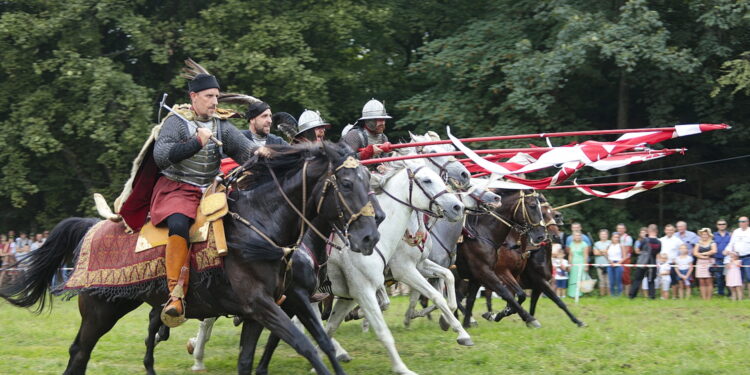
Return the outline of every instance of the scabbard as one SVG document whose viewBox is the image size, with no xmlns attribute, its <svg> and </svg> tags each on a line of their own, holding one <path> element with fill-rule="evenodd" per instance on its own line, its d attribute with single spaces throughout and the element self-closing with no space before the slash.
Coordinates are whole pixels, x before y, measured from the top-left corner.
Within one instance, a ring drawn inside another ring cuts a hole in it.
<svg viewBox="0 0 750 375">
<path fill-rule="evenodd" d="M 225 256 L 227 253 L 227 247 L 225 233 L 223 224 L 223 220 L 221 218 L 214 221 L 211 224 L 214 236 L 214 240 L 216 245 L 216 249 L 219 256 Z"/>
</svg>

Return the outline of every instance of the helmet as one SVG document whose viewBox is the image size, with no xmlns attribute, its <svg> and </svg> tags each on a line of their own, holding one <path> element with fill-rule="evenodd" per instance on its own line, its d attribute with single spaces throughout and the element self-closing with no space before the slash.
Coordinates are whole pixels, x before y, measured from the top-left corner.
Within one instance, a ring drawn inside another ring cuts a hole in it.
<svg viewBox="0 0 750 375">
<path fill-rule="evenodd" d="M 330 127 L 331 125 L 327 122 L 323 120 L 319 112 L 306 109 L 300 116 L 298 122 L 298 130 L 295 136 L 297 136 L 303 133 L 308 130 L 322 126 Z"/>
<path fill-rule="evenodd" d="M 359 121 L 363 120 L 376 119 L 391 119 L 392 117 L 388 115 L 384 106 L 381 102 L 373 98 L 364 105 L 362 111 L 362 116 Z"/>
</svg>

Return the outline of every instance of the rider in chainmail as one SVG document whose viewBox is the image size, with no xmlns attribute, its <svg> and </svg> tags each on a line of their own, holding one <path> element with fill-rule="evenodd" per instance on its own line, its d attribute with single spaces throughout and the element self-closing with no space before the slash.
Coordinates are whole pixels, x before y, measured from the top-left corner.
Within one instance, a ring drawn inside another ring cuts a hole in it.
<svg viewBox="0 0 750 375">
<path fill-rule="evenodd" d="M 377 100 L 372 99 L 364 105 L 362 112 L 362 116 L 349 131 L 342 135 L 342 141 L 349 145 L 353 150 L 358 152 L 359 158 L 363 160 L 379 156 L 383 153 L 390 152 L 390 144 L 387 137 L 384 132 L 387 119 L 393 118 L 388 115 L 383 104 Z"/>
<path fill-rule="evenodd" d="M 219 173 L 222 150 L 241 165 L 255 153 L 268 157 L 269 150 L 254 144 L 229 122 L 221 119 L 216 114 L 219 92 L 219 83 L 213 75 L 199 74 L 189 83 L 191 103 L 190 111 L 184 115 L 186 121 L 172 114 L 163 121 L 159 135 L 154 144 L 153 157 L 161 172 L 152 192 L 150 209 L 151 221 L 156 226 L 168 226 L 169 234 L 165 256 L 167 283 L 170 295 L 161 315 L 162 321 L 171 328 L 184 322 L 185 307 L 183 302 L 189 282 L 189 228 L 194 221 L 204 190 L 211 184 Z M 215 137 L 223 146 L 211 140 L 211 136 Z"/>
</svg>

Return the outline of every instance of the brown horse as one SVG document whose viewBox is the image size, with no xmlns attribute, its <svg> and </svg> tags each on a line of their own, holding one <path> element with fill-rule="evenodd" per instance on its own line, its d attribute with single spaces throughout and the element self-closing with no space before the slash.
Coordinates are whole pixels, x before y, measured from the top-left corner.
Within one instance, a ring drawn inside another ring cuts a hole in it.
<svg viewBox="0 0 750 375">
<path fill-rule="evenodd" d="M 375 216 L 362 214 L 369 205 L 369 176 L 364 168 L 352 162 L 352 152 L 346 145 L 325 144 L 317 146 L 276 146 L 274 158 L 245 165 L 254 186 L 250 191 L 236 190 L 229 194 L 229 210 L 234 213 L 224 218 L 229 251 L 224 260 L 224 273 L 205 284 L 191 276 L 189 292 L 186 297 L 186 318 L 201 319 L 226 315 L 236 315 L 259 323 L 286 342 L 309 361 L 318 374 L 330 374 L 310 342 L 296 327 L 276 303 L 282 258 L 267 256 L 281 250 L 276 246 L 294 246 L 300 231 L 288 228 L 300 228 L 302 219 L 296 212 L 300 209 L 287 202 L 335 202 L 321 205 L 321 211 L 305 210 L 308 221 L 323 216 L 345 236 L 352 249 L 369 256 L 379 238 Z M 148 288 L 140 294 L 105 297 L 94 288 L 80 292 L 78 299 L 82 320 L 79 332 L 70 348 L 70 359 L 64 374 L 84 374 L 91 352 L 101 336 L 110 330 L 119 319 L 145 302 L 152 306 L 144 365 L 149 375 L 153 375 L 153 351 L 156 333 L 161 325 L 158 313 L 168 294 L 163 281 L 159 288 Z M 49 241 L 26 259 L 27 272 L 23 280 L 0 292 L 1 296 L 16 306 L 29 307 L 44 299 L 55 269 L 78 250 L 71 229 L 61 224 L 54 231 L 60 232 L 58 241 Z M 250 374 L 251 366 L 239 360 L 238 373 Z M 247 342 L 254 334 L 243 329 L 243 342 Z M 264 237 L 256 232 L 250 225 L 264 232 Z M 335 189 L 324 189 L 331 183 L 336 184 Z"/>
<path fill-rule="evenodd" d="M 551 252 L 552 246 L 552 241 L 561 239 L 558 225 L 562 225 L 562 215 L 557 211 L 553 210 L 544 196 L 540 196 L 544 219 L 550 238 L 537 246 L 529 246 L 526 236 L 520 236 L 518 243 L 506 240 L 506 244 L 499 250 L 500 254 L 495 269 L 501 279 L 510 282 L 515 290 L 531 289 L 530 315 L 534 315 L 537 303 L 542 293 L 549 298 L 568 315 L 572 322 L 581 327 L 587 326 L 572 314 L 565 303 L 556 295 L 549 282 L 552 278 Z M 496 314 L 492 313 L 491 296 L 487 298 L 488 313 L 481 315 L 489 320 L 499 321 L 515 312 L 510 304 L 506 305 L 505 309 Z M 522 305 L 527 294 L 520 292 L 518 303 Z M 515 237 L 519 235 L 514 231 L 508 237 Z"/>
<path fill-rule="evenodd" d="M 532 243 L 537 244 L 545 240 L 547 235 L 543 220 L 538 193 L 531 191 L 498 189 L 493 192 L 501 196 L 502 207 L 488 215 L 469 216 L 466 225 L 467 235 L 462 243 L 458 245 L 456 264 L 460 279 L 469 279 L 469 284 L 463 325 L 468 328 L 471 322 L 471 314 L 478 290 L 481 285 L 497 294 L 516 309 L 521 317 L 529 327 L 541 327 L 536 319 L 523 309 L 514 297 L 515 293 L 499 278 L 494 268 L 498 261 L 498 250 L 513 229 L 517 230 L 520 234 L 528 236 Z"/>
</svg>

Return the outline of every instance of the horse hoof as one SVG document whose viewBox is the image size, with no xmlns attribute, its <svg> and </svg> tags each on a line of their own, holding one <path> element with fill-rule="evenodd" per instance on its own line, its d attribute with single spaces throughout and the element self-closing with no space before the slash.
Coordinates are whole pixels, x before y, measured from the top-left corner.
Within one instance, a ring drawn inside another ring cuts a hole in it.
<svg viewBox="0 0 750 375">
<path fill-rule="evenodd" d="M 461 338 L 457 339 L 457 343 L 460 345 L 467 346 L 473 346 L 474 344 L 472 340 L 473 339 L 466 337 L 468 338 Z"/>
<path fill-rule="evenodd" d="M 195 338 L 192 338 L 188 339 L 186 346 L 187 351 L 189 355 L 193 355 L 195 347 L 194 346 L 194 342 Z"/>
<path fill-rule="evenodd" d="M 352 360 L 351 356 L 347 353 L 343 353 L 336 356 L 337 361 L 347 363 L 351 361 Z"/>
<path fill-rule="evenodd" d="M 207 370 L 205 366 L 201 364 L 202 365 L 195 365 L 191 367 L 191 370 L 194 372 L 206 372 Z"/>
<path fill-rule="evenodd" d="M 469 325 L 469 327 L 474 328 L 478 327 L 478 323 L 477 321 L 472 319 Z"/>
<path fill-rule="evenodd" d="M 528 328 L 540 328 L 542 327 L 538 320 L 534 319 L 534 320 L 527 322 L 526 324 Z"/>
<path fill-rule="evenodd" d="M 448 331 L 450 327 L 450 324 L 445 320 L 443 316 L 441 316 L 439 320 L 439 322 L 440 328 L 444 331 Z"/>
<path fill-rule="evenodd" d="M 411 319 L 407 318 L 405 318 L 403 323 L 405 328 L 409 328 L 410 326 Z"/>
<path fill-rule="evenodd" d="M 578 327 L 583 328 L 588 327 L 588 325 L 586 323 L 582 322 L 578 322 L 577 325 Z"/>
<path fill-rule="evenodd" d="M 492 321 L 493 319 L 493 313 L 488 311 L 488 312 L 483 313 L 481 316 L 485 319 L 489 321 Z"/>
</svg>

